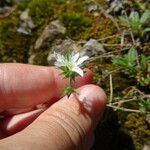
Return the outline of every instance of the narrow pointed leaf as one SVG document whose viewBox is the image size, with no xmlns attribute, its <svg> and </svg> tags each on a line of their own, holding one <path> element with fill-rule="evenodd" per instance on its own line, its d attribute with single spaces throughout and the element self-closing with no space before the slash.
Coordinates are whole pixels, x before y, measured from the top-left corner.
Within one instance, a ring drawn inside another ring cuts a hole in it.
<svg viewBox="0 0 150 150">
<path fill-rule="evenodd" d="M 120 16 L 119 18 L 121 22 L 129 26 L 130 24 L 129 18 L 125 16 Z"/>
<path fill-rule="evenodd" d="M 141 17 L 140 21 L 143 25 L 149 18 L 150 20 L 150 10 L 145 10 L 145 11 Z"/>
<path fill-rule="evenodd" d="M 134 62 L 137 58 L 138 55 L 136 49 L 132 47 L 132 49 L 131 47 L 128 53 L 128 61 L 132 63 L 134 63 Z"/>
<path fill-rule="evenodd" d="M 150 32 L 150 27 L 149 27 L 143 30 L 143 32 L 144 34 L 148 32 Z"/>
<path fill-rule="evenodd" d="M 131 12 L 131 13 L 129 17 L 132 21 L 133 22 L 139 22 L 140 18 L 139 17 L 139 13 L 135 11 Z"/>
</svg>

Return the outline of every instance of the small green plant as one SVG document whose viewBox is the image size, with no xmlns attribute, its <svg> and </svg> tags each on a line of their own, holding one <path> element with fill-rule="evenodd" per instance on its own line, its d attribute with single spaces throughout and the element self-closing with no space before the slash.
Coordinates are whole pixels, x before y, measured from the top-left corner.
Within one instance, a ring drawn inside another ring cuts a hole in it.
<svg viewBox="0 0 150 150">
<path fill-rule="evenodd" d="M 54 53 L 54 55 L 56 59 L 55 66 L 57 66 L 62 72 L 61 74 L 65 77 L 63 78 L 69 79 L 69 85 L 64 88 L 63 95 L 67 95 L 68 97 L 72 94 L 71 93 L 75 92 L 75 90 L 73 86 L 74 81 L 75 83 L 75 77 L 78 75 L 80 75 L 82 78 L 84 75 L 83 67 L 82 69 L 80 68 L 84 66 L 83 65 L 83 62 L 87 60 L 90 57 L 86 56 L 80 57 L 80 54 L 78 53 L 71 52 L 73 53 L 69 54 L 64 55 L 64 56 L 57 53 Z"/>
<path fill-rule="evenodd" d="M 123 24 L 124 24 L 130 29 L 127 31 L 132 31 L 134 35 L 141 36 L 139 37 L 144 37 L 147 32 L 150 32 L 150 26 L 146 27 L 146 23 L 150 18 L 150 10 L 145 10 L 145 11 L 141 16 L 140 18 L 140 14 L 136 11 L 132 11 L 129 16 L 130 17 L 126 16 L 120 16 L 119 18 Z"/>
<path fill-rule="evenodd" d="M 132 47 L 131 49 L 130 47 L 130 49 L 127 54 L 126 54 L 122 57 L 114 57 L 113 59 L 113 63 L 116 64 L 121 67 L 125 69 L 127 72 L 128 74 L 129 72 L 130 76 L 135 76 L 136 72 L 136 68 L 135 68 L 137 64 L 136 62 L 138 55 L 136 50 Z"/>
<path fill-rule="evenodd" d="M 150 99 L 146 99 L 148 100 L 143 100 L 139 102 L 139 105 L 142 110 L 147 111 L 145 110 L 150 110 Z"/>
<path fill-rule="evenodd" d="M 135 78 L 140 86 L 146 86 L 150 84 L 150 79 L 149 68 L 150 56 L 146 56 L 142 54 L 140 55 L 138 55 L 138 53 L 136 49 L 132 47 L 133 48 L 130 48 L 127 54 L 126 54 L 121 57 L 114 57 L 113 59 L 113 63 L 119 66 L 123 69 L 125 73 L 129 75 L 131 77 Z"/>
</svg>

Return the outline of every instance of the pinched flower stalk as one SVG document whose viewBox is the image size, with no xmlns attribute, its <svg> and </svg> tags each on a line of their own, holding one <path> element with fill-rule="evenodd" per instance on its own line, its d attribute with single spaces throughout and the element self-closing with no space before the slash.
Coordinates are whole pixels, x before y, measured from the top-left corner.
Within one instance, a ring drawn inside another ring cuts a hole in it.
<svg viewBox="0 0 150 150">
<path fill-rule="evenodd" d="M 55 66 L 56 66 L 61 70 L 63 75 L 65 78 L 69 78 L 69 86 L 65 87 L 63 94 L 68 96 L 69 97 L 71 93 L 75 91 L 75 89 L 73 87 L 73 82 L 75 81 L 75 77 L 78 75 L 80 75 L 82 77 L 84 76 L 84 72 L 82 66 L 83 66 L 83 62 L 84 62 L 90 57 L 86 56 L 80 57 L 80 54 L 79 53 L 71 52 L 73 53 L 69 54 L 64 55 L 64 56 L 57 53 L 54 53 L 54 55 L 56 59 Z"/>
</svg>

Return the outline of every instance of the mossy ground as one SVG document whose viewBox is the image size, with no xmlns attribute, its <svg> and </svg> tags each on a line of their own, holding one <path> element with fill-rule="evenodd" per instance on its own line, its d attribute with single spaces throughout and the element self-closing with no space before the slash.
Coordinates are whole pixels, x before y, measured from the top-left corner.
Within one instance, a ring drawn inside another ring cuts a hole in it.
<svg viewBox="0 0 150 150">
<path fill-rule="evenodd" d="M 74 40 L 87 40 L 91 38 L 97 39 L 104 44 L 107 52 L 117 50 L 120 48 L 114 45 L 120 44 L 120 37 L 116 36 L 109 38 L 105 37 L 107 37 L 120 34 L 116 26 L 111 19 L 106 17 L 101 11 L 98 16 L 94 16 L 92 12 L 88 12 L 88 5 L 85 0 L 24 0 L 16 5 L 16 9 L 7 17 L 0 19 L 0 62 L 15 62 L 28 63 L 29 55 L 31 53 L 34 55 L 33 64 L 38 65 L 48 65 L 47 61 L 47 57 L 51 47 L 37 51 L 33 48 L 36 40 L 39 36 L 47 24 L 51 21 L 57 19 L 61 20 L 67 29 L 66 36 Z M 147 123 L 144 119 L 144 117 L 136 114 L 133 114 L 121 112 L 118 113 L 120 117 L 120 121 L 122 125 L 125 130 L 131 130 L 130 134 L 135 138 L 135 144 L 139 148 L 150 135 L 150 128 Z M 105 90 L 109 98 L 110 95 L 109 76 L 108 72 L 118 69 L 112 63 L 110 59 L 106 58 L 102 59 L 99 59 L 89 64 L 89 68 L 93 69 L 95 79 L 95 83 L 102 86 Z M 20 22 L 19 17 L 22 11 L 28 7 L 30 10 L 29 14 L 37 27 L 34 30 L 31 35 L 24 35 L 17 33 L 17 28 Z M 123 92 L 129 85 L 131 86 L 135 85 L 135 81 L 120 73 L 113 74 L 114 97 L 121 97 L 124 95 Z M 97 0 L 98 3 L 105 8 L 107 4 L 106 0 Z M 147 52 L 147 48 L 149 50 L 149 46 L 148 44 L 142 52 Z"/>
<path fill-rule="evenodd" d="M 26 59 L 27 59 L 27 55 L 29 47 L 26 45 L 29 45 L 28 37 L 23 37 L 25 36 L 19 35 L 16 31 L 16 29 L 18 25 L 19 19 L 17 14 L 14 14 L 14 16 L 10 18 L 9 17 L 0 21 L 0 61 L 3 62 L 27 62 Z"/>
</svg>

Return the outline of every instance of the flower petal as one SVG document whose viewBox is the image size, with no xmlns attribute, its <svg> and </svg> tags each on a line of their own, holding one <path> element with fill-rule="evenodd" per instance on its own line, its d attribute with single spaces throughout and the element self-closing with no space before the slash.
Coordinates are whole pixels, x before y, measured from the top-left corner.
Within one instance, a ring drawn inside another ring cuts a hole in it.
<svg viewBox="0 0 150 150">
<path fill-rule="evenodd" d="M 84 74 L 82 69 L 78 67 L 75 67 L 71 70 L 77 73 L 81 76 L 83 77 Z"/>
<path fill-rule="evenodd" d="M 67 66 L 66 65 L 65 57 L 62 55 L 58 53 L 54 52 L 54 56 L 56 59 L 55 65 L 59 67 L 63 66 Z"/>
<path fill-rule="evenodd" d="M 79 58 L 77 62 L 77 65 L 79 65 L 83 63 L 83 62 L 89 58 L 89 56 L 84 56 L 80 58 Z"/>
<path fill-rule="evenodd" d="M 80 54 L 79 56 L 79 53 L 77 53 L 73 56 L 72 57 L 72 61 L 71 59 L 72 63 L 76 63 L 79 58 Z"/>
<path fill-rule="evenodd" d="M 66 64 L 58 61 L 56 61 L 54 65 L 58 67 L 65 66 L 66 66 Z"/>
</svg>

